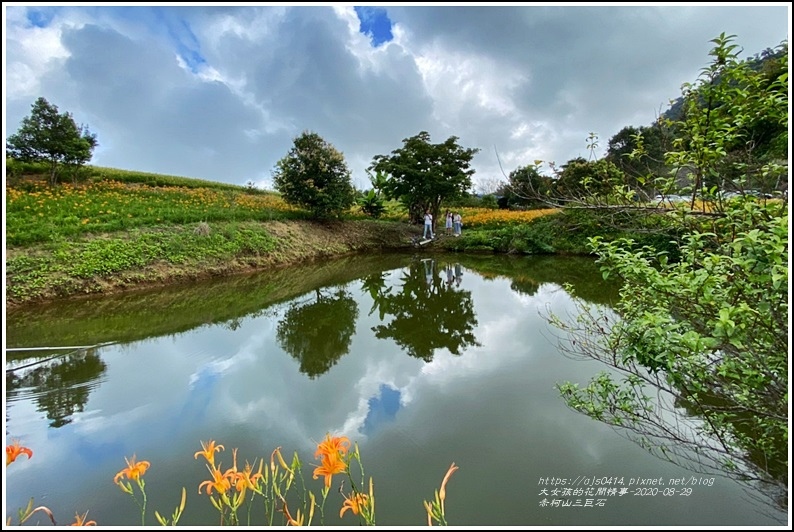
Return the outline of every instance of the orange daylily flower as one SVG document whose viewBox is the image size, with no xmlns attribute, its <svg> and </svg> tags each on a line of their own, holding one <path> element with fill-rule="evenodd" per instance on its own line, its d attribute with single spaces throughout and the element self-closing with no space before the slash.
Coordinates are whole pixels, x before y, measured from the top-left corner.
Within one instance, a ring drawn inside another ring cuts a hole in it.
<svg viewBox="0 0 794 532">
<path fill-rule="evenodd" d="M 86 521 L 88 510 L 81 516 L 76 513 L 75 517 L 77 521 L 70 526 L 95 526 L 98 524 L 94 520 Z"/>
<path fill-rule="evenodd" d="M 346 436 L 336 437 L 332 437 L 328 432 L 324 441 L 318 444 L 315 454 L 315 458 L 321 455 L 324 455 L 329 457 L 334 456 L 340 453 L 343 457 L 347 452 L 350 445 L 350 441 Z"/>
<path fill-rule="evenodd" d="M 208 463 L 214 466 L 214 455 L 216 451 L 220 451 L 224 450 L 224 445 L 216 445 L 214 440 L 211 440 L 207 442 L 201 441 L 203 451 L 199 451 L 194 454 L 194 459 L 198 459 L 199 455 L 203 455 L 206 459 Z"/>
<path fill-rule="evenodd" d="M 225 474 L 218 469 L 209 465 L 207 466 L 210 471 L 213 478 L 212 480 L 206 480 L 199 485 L 198 490 L 201 494 L 202 488 L 206 485 L 206 491 L 209 496 L 213 488 L 220 494 L 225 494 L 231 487 L 231 483 L 230 478 L 234 473 L 230 470 Z"/>
<path fill-rule="evenodd" d="M 254 473 L 251 465 L 247 462 L 243 471 L 232 473 L 231 478 L 233 479 L 235 488 L 244 495 L 246 489 L 256 490 L 258 482 L 264 476 L 260 473 Z"/>
<path fill-rule="evenodd" d="M 19 442 L 18 440 L 14 440 L 13 444 L 6 446 L 6 451 L 7 457 L 6 466 L 15 461 L 20 454 L 24 454 L 28 456 L 28 460 L 32 458 L 32 450 L 26 447 L 20 446 Z"/>
<path fill-rule="evenodd" d="M 367 503 L 368 495 L 361 493 L 357 493 L 350 497 L 345 496 L 345 500 L 339 514 L 341 518 L 347 510 L 351 510 L 354 515 L 359 515 L 363 507 L 365 507 Z"/>
<path fill-rule="evenodd" d="M 136 458 L 135 455 L 130 459 L 125 458 L 128 467 L 116 474 L 114 478 L 114 483 L 119 484 L 120 478 L 125 476 L 131 480 L 140 481 L 140 479 L 145 473 L 150 466 L 150 462 L 144 461 L 136 462 Z"/>
<path fill-rule="evenodd" d="M 346 469 L 346 465 L 344 461 L 340 459 L 338 453 L 336 454 L 323 456 L 321 465 L 314 469 L 313 479 L 317 479 L 319 475 L 325 475 L 325 487 L 330 488 L 332 476 L 338 473 L 343 473 Z"/>
</svg>

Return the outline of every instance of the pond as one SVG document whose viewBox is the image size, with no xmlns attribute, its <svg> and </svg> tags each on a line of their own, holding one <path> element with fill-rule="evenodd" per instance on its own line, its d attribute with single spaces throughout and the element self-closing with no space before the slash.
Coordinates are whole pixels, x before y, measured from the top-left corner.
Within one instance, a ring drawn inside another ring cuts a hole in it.
<svg viewBox="0 0 794 532">
<path fill-rule="evenodd" d="M 209 439 L 226 447 L 217 457 L 228 468 L 235 447 L 240 464 L 266 458 L 279 446 L 288 462 L 296 451 L 303 462 L 306 485 L 319 494 L 323 479 L 312 479 L 315 446 L 327 434 L 344 435 L 359 446 L 365 475 L 374 479 L 377 525 L 420 526 L 427 522 L 423 501 L 432 499 L 451 463 L 460 467 L 447 482 L 446 516 L 450 525 L 491 526 L 744 526 L 784 524 L 787 515 L 759 505 L 744 487 L 724 477 L 702 475 L 649 454 L 623 434 L 567 408 L 554 384 L 565 381 L 585 383 L 603 368 L 598 362 L 569 359 L 558 349 L 558 332 L 547 323 L 545 316 L 572 312 L 576 298 L 608 307 L 617 295 L 617 286 L 604 283 L 592 259 L 584 257 L 523 257 L 429 254 L 388 254 L 344 258 L 279 270 L 180 286 L 67 301 L 6 312 L 6 437 L 34 450 L 32 459 L 22 456 L 6 469 L 6 516 L 14 516 L 30 499 L 51 509 L 60 525 L 85 512 L 100 525 L 140 525 L 140 509 L 112 481 L 133 455 L 152 464 L 145 476 L 148 501 L 146 525 L 156 525 L 154 510 L 170 516 L 185 486 L 188 504 L 179 525 L 216 525 L 220 516 L 197 486 L 210 477 L 203 460 L 193 457 Z M 348 512 L 340 520 L 339 476 L 335 478 L 325 509 L 325 525 L 358 524 L 357 517 Z M 594 480 L 615 479 L 614 490 L 595 490 Z M 670 480 L 684 478 L 689 489 L 666 490 Z M 252 525 L 264 524 L 261 504 L 252 510 Z M 49 524 L 42 513 L 27 523 Z"/>
</svg>

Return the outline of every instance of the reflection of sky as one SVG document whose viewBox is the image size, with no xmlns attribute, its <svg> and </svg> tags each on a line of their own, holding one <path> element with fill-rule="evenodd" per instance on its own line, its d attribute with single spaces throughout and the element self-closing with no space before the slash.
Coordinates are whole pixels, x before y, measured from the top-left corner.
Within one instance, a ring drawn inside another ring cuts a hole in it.
<svg viewBox="0 0 794 532">
<path fill-rule="evenodd" d="M 736 487 L 727 480 L 688 499 L 615 501 L 591 515 L 539 510 L 534 491 L 540 475 L 680 476 L 688 471 L 659 461 L 605 426 L 567 410 L 553 384 L 563 380 L 585 383 L 602 367 L 594 363 L 572 361 L 560 355 L 542 313 L 566 314 L 573 306 L 561 287 L 545 283 L 532 297 L 511 291 L 509 279 L 486 280 L 468 270 L 459 289 L 471 291 L 478 323 L 473 333 L 480 343 L 457 356 L 438 349 L 430 364 L 404 354 L 392 340 L 378 340 L 370 330 L 378 323 L 377 312 L 367 315 L 373 301 L 360 291 L 360 281 L 347 286 L 361 309 L 349 351 L 326 373 L 312 380 L 298 372 L 298 362 L 280 348 L 275 328 L 289 302 L 282 304 L 274 315 L 240 319 L 241 327 L 206 326 L 181 334 L 98 350 L 108 368 L 102 384 L 91 393 L 84 412 L 76 413 L 67 428 L 51 429 L 29 401 L 18 401 L 8 407 L 7 433 L 34 449 L 34 460 L 23 459 L 8 468 L 10 516 L 32 496 L 49 506 L 64 520 L 85 509 L 101 524 L 134 524 L 137 508 L 111 481 L 131 454 L 153 463 L 147 475 L 147 494 L 163 511 L 178 495 L 179 486 L 187 486 L 189 508 L 180 524 L 205 524 L 218 515 L 196 488 L 207 476 L 203 465 L 192 456 L 202 441 L 213 440 L 226 446 L 223 462 L 229 465 L 231 448 L 240 447 L 240 460 L 266 457 L 279 445 L 288 459 L 296 450 L 308 468 L 314 467 L 314 445 L 328 432 L 345 435 L 360 445 L 367 474 L 374 476 L 379 492 L 379 524 L 423 524 L 422 498 L 431 498 L 450 462 L 460 465 L 448 488 L 447 512 L 455 523 L 472 525 L 519 524 L 543 525 L 766 524 L 738 495 Z M 401 270 L 387 274 L 387 285 L 400 286 Z M 59 479 L 80 478 L 79 484 L 53 482 L 55 470 Z"/>
<path fill-rule="evenodd" d="M 370 436 L 378 426 L 383 423 L 394 419 L 400 407 L 400 392 L 382 383 L 379 388 L 379 395 L 371 397 L 368 402 L 369 409 L 361 430 L 365 435 Z"/>
</svg>

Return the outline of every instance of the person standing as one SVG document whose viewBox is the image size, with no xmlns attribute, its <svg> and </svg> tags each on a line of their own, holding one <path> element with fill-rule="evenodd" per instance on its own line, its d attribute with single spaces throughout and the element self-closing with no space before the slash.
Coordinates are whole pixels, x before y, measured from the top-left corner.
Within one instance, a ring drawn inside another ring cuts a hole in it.
<svg viewBox="0 0 794 532">
<path fill-rule="evenodd" d="M 453 215 L 451 211 L 447 210 L 446 212 L 445 221 L 445 229 L 446 235 L 450 235 L 452 233 L 453 227 Z"/>
<path fill-rule="evenodd" d="M 455 236 L 460 236 L 462 232 L 462 217 L 460 213 L 456 212 L 454 215 L 453 219 L 454 225 L 454 232 Z"/>
<path fill-rule="evenodd" d="M 429 232 L 429 234 L 431 239 L 435 238 L 434 237 L 432 225 L 433 225 L 433 217 L 429 210 L 426 211 L 424 218 L 424 227 L 423 238 L 426 239 Z"/>
</svg>

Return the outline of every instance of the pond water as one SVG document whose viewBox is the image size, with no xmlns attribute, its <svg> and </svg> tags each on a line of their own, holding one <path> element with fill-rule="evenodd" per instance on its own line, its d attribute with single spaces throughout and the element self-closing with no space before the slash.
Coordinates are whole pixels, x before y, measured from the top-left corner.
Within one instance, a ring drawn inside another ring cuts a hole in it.
<svg viewBox="0 0 794 532">
<path fill-rule="evenodd" d="M 152 463 L 145 475 L 148 502 L 147 525 L 156 525 L 153 511 L 170 516 L 185 486 L 188 505 L 179 525 L 215 525 L 219 514 L 197 487 L 209 477 L 203 461 L 193 458 L 203 441 L 214 440 L 226 448 L 218 457 L 226 468 L 236 447 L 240 464 L 268 458 L 277 446 L 289 461 L 295 451 L 303 459 L 306 484 L 318 493 L 323 479 L 312 480 L 315 446 L 329 431 L 358 443 L 366 476 L 374 477 L 377 525 L 426 525 L 425 500 L 431 500 L 452 461 L 459 467 L 447 484 L 446 512 L 449 524 L 479 526 L 744 526 L 784 524 L 787 516 L 757 503 L 742 486 L 726 478 L 702 475 L 657 458 L 611 428 L 568 409 L 554 385 L 564 381 L 585 383 L 603 368 L 598 362 L 568 359 L 557 347 L 558 334 L 543 316 L 573 312 L 575 300 L 564 286 L 573 285 L 577 298 L 608 307 L 618 289 L 604 282 L 591 258 L 388 254 L 350 257 L 269 272 L 173 287 L 55 303 L 6 312 L 6 437 L 34 450 L 32 459 L 23 456 L 7 467 L 4 484 L 6 516 L 14 516 L 31 498 L 52 510 L 59 524 L 71 523 L 76 512 L 105 525 L 139 525 L 139 507 L 112 482 L 132 455 Z M 325 525 L 358 524 L 351 512 L 339 519 L 342 497 L 337 476 L 325 509 Z M 637 490 L 644 482 L 685 478 L 691 490 Z M 595 479 L 622 479 L 626 494 L 586 491 Z M 252 524 L 263 524 L 260 505 L 252 513 Z M 42 513 L 27 523 L 49 523 Z M 28 351 L 31 347 L 73 348 Z"/>
</svg>

